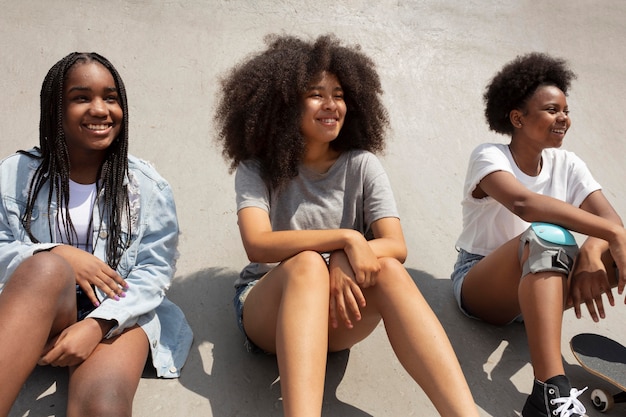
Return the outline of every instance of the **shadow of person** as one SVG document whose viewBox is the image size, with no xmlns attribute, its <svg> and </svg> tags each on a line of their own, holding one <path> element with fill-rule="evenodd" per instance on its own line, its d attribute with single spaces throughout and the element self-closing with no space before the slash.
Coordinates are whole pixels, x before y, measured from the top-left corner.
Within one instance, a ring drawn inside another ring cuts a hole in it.
<svg viewBox="0 0 626 417">
<path fill-rule="evenodd" d="M 530 387 L 532 383 L 532 371 L 524 327 L 520 322 L 501 327 L 490 325 L 464 316 L 459 310 L 452 293 L 452 286 L 449 278 L 436 278 L 422 271 L 409 269 L 409 273 L 441 322 L 453 346 L 477 405 L 490 415 L 501 417 L 518 416 L 526 400 L 528 394 L 519 390 L 517 378 L 522 385 Z"/>
<path fill-rule="evenodd" d="M 49 366 L 41 367 L 37 366 L 24 385 L 9 414 L 9 417 L 17 417 L 26 416 L 33 417 L 66 416 L 66 407 L 68 388 L 68 373 L 66 368 L 56 368 Z"/>
<path fill-rule="evenodd" d="M 282 415 L 282 407 L 278 369 L 275 356 L 260 353 L 252 354 L 246 351 L 243 336 L 237 327 L 232 301 L 234 294 L 233 284 L 239 272 L 223 268 L 210 268 L 175 280 L 167 296 L 182 308 L 194 332 L 194 342 L 187 362 L 178 381 L 187 389 L 209 400 L 212 416 L 273 416 Z M 323 414 L 328 416 L 365 417 L 370 415 L 339 400 L 336 396 L 337 389 L 344 375 L 349 357 L 349 350 L 328 355 L 328 360 L 323 410 Z"/>
</svg>

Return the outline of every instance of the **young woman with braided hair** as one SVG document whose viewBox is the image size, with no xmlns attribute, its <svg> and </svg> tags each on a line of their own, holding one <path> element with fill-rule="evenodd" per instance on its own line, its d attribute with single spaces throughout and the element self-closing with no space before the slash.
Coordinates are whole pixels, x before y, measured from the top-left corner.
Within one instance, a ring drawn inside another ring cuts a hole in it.
<svg viewBox="0 0 626 417">
<path fill-rule="evenodd" d="M 389 181 L 374 152 L 382 150 L 388 119 L 380 98 L 382 90 L 373 62 L 356 47 L 347 47 L 331 36 L 322 36 L 311 43 L 291 36 L 271 37 L 267 49 L 235 67 L 223 81 L 217 115 L 222 146 L 236 173 L 238 223 L 244 247 L 251 262 L 242 272 L 236 284 L 235 309 L 249 348 L 277 354 L 284 415 L 303 417 L 321 415 L 327 352 L 348 349 L 368 336 L 382 319 L 392 346 L 402 365 L 422 388 L 442 416 L 478 416 L 477 410 L 447 335 L 403 265 L 407 250 Z"/>
<path fill-rule="evenodd" d="M 492 130 L 510 137 L 509 144 L 486 143 L 478 146 L 471 155 L 463 193 L 463 230 L 457 242 L 459 252 L 452 276 L 455 297 L 461 310 L 470 316 L 499 325 L 523 319 L 525 326 L 535 378 L 532 391 L 522 410 L 522 417 L 581 417 L 586 412 L 578 397 L 582 391 L 572 388 L 565 374 L 561 354 L 561 329 L 564 309 L 574 306 L 576 316 L 581 317 L 581 305 L 585 305 L 595 322 L 605 316 L 603 294 L 614 305 L 612 287 L 618 286 L 619 293 L 623 292 L 626 281 L 626 231 L 619 216 L 606 198 L 584 162 L 576 155 L 560 148 L 571 123 L 566 96 L 574 74 L 563 60 L 539 52 L 518 57 L 505 65 L 489 84 L 484 95 L 486 120 Z M 568 228 L 587 236 L 580 249 Z"/>
<path fill-rule="evenodd" d="M 181 310 L 165 297 L 175 266 L 178 226 L 172 193 L 166 181 L 147 163 L 128 155 L 128 109 L 125 87 L 117 71 L 107 59 L 95 53 L 72 53 L 57 62 L 49 71 L 42 85 L 39 147 L 10 156 L 0 163 L 0 361 L 0 416 L 6 416 L 26 379 L 37 364 L 68 367 L 70 372 L 67 416 L 128 416 L 132 414 L 132 402 L 149 353 L 158 376 L 172 378 L 178 376 L 191 344 L 192 334 Z"/>
</svg>

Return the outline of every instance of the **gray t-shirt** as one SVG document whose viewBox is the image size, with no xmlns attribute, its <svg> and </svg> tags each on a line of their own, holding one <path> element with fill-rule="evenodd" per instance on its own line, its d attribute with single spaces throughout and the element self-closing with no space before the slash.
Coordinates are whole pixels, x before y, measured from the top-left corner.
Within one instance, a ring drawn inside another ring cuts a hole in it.
<svg viewBox="0 0 626 417">
<path fill-rule="evenodd" d="M 299 174 L 285 185 L 280 192 L 268 189 L 259 172 L 259 162 L 251 160 L 240 163 L 237 169 L 235 180 L 237 211 L 247 207 L 258 207 L 268 212 L 273 231 L 288 230 L 352 229 L 364 234 L 368 238 L 372 238 L 370 227 L 374 221 L 388 217 L 399 217 L 389 180 L 379 160 L 371 153 L 360 149 L 342 153 L 332 167 L 324 174 L 315 173 L 303 166 L 299 167 Z M 265 274 L 276 264 L 266 264 L 250 263 L 241 273 L 235 285 L 242 285 Z"/>
</svg>

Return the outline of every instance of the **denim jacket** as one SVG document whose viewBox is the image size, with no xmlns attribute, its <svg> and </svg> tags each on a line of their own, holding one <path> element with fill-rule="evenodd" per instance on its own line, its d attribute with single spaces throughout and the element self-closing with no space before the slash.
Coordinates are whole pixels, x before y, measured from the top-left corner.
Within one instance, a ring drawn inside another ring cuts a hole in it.
<svg viewBox="0 0 626 417">
<path fill-rule="evenodd" d="M 125 180 L 129 190 L 131 229 L 130 244 L 123 254 L 117 270 L 129 285 L 125 296 L 118 301 L 109 298 L 97 288 L 96 292 L 101 304 L 86 317 L 113 320 L 117 323 L 105 337 L 109 338 L 136 324 L 140 326 L 148 336 L 153 364 L 159 377 L 177 378 L 189 352 L 193 335 L 181 309 L 166 298 L 165 294 L 174 275 L 178 254 L 177 247 L 179 231 L 173 195 L 169 185 L 149 164 L 129 155 L 129 172 Z M 33 243 L 26 232 L 21 220 L 26 207 L 29 185 L 40 160 L 19 154 L 13 154 L 0 163 L 0 291 L 18 266 L 23 260 L 37 252 L 50 249 L 57 245 L 55 232 L 57 207 L 56 198 L 48 205 L 49 180 L 39 192 L 32 216 L 31 232 L 42 243 Z M 93 214 L 93 239 L 94 255 L 106 262 L 106 240 L 108 236 L 106 218 L 101 222 L 103 192 L 98 195 Z M 35 149 L 29 153 L 40 155 Z"/>
</svg>

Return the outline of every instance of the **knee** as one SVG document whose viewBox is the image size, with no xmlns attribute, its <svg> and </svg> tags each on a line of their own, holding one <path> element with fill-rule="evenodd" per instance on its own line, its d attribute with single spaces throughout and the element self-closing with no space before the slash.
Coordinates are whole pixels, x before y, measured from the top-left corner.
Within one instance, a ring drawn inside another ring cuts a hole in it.
<svg viewBox="0 0 626 417">
<path fill-rule="evenodd" d="M 69 292 L 74 293 L 75 283 L 75 276 L 72 267 L 61 257 L 50 252 L 44 251 L 33 255 L 23 261 L 11 276 L 10 280 L 17 288 L 24 288 L 33 293 L 38 292 L 44 293 L 46 297 L 55 298 L 59 297 L 63 294 Z"/>
<path fill-rule="evenodd" d="M 403 265 L 397 259 L 389 257 L 379 258 L 380 269 L 376 276 L 376 283 L 374 287 L 382 290 L 386 288 L 396 288 L 400 286 L 414 285 L 414 282 Z"/>
<path fill-rule="evenodd" d="M 295 255 L 286 262 L 286 266 L 298 276 L 302 277 L 328 275 L 328 268 L 325 260 L 320 254 L 314 251 L 304 251 Z"/>
<path fill-rule="evenodd" d="M 397 259 L 390 257 L 382 257 L 384 258 L 379 258 L 380 270 L 377 275 L 377 282 L 383 281 L 387 279 L 398 280 L 402 276 L 407 276 L 408 278 L 408 273 L 402 264 Z"/>
<path fill-rule="evenodd" d="M 88 416 L 111 417 L 130 417 L 132 414 L 132 400 L 134 399 L 117 387 L 116 389 L 117 382 L 113 381 L 106 383 L 102 383 L 90 390 L 88 397 L 79 399 L 73 406 L 68 406 L 68 416 Z"/>
</svg>

